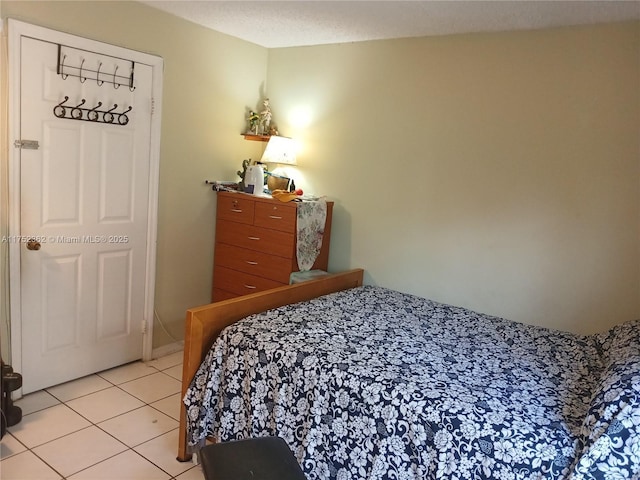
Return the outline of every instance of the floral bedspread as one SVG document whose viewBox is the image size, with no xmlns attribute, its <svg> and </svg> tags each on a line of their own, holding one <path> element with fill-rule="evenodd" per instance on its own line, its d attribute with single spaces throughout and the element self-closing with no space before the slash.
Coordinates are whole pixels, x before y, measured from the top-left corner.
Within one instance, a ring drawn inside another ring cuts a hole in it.
<svg viewBox="0 0 640 480">
<path fill-rule="evenodd" d="M 582 336 L 520 324 L 377 287 L 369 286 L 332 294 L 319 299 L 254 315 L 224 330 L 203 363 L 185 397 L 190 445 L 197 445 L 208 435 L 219 441 L 274 435 L 284 438 L 297 457 L 308 479 L 535 479 L 638 478 L 640 474 L 640 322 L 631 322 L 602 335 Z"/>
</svg>

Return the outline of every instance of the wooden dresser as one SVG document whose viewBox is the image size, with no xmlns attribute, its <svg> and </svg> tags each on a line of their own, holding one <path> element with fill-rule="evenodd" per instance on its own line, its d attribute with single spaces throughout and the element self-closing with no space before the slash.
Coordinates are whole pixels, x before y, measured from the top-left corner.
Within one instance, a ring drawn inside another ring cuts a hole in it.
<svg viewBox="0 0 640 480">
<path fill-rule="evenodd" d="M 217 192 L 217 210 L 213 276 L 212 301 L 215 302 L 288 284 L 291 272 L 298 271 L 296 254 L 297 210 L 298 202 L 282 202 L 276 199 L 232 192 Z M 312 268 L 327 271 L 329 253 L 333 202 L 327 202 L 327 216 L 321 250 Z"/>
</svg>

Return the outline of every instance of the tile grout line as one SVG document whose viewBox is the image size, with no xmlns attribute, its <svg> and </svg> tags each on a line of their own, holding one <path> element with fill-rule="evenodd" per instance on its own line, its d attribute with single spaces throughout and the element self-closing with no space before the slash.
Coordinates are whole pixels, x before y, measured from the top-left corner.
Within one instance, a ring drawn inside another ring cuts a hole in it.
<svg viewBox="0 0 640 480">
<path fill-rule="evenodd" d="M 59 402 L 58 404 L 32 411 L 26 416 L 43 411 L 58 405 L 63 405 L 82 418 L 91 424 L 79 429 L 43 443 L 32 448 L 26 445 L 16 437 L 9 430 L 6 432 L 26 450 L 9 456 L 2 460 L 8 459 L 26 452 L 30 452 L 63 480 L 69 478 L 64 476 L 45 460 L 36 453 L 34 449 L 87 429 L 94 427 L 105 433 L 125 447 L 123 451 L 107 457 L 72 474 L 72 476 L 95 466 L 129 450 L 153 465 L 164 473 L 169 476 L 169 480 L 175 480 L 175 476 L 165 470 L 154 462 L 135 450 L 136 447 L 165 435 L 173 430 L 155 436 L 135 446 L 129 446 L 119 439 L 68 405 L 67 402 L 93 394 L 114 387 L 129 395 L 143 403 L 143 405 L 139 407 L 103 420 L 101 422 L 107 421 L 117 417 L 148 406 L 157 412 L 168 417 L 175 421 L 178 421 L 144 400 L 139 398 L 120 387 L 120 385 L 143 378 L 156 373 L 161 373 L 174 380 L 181 381 L 163 371 L 179 366 L 179 362 L 173 365 L 168 366 L 161 370 L 155 366 L 145 363 L 148 367 L 153 368 L 154 372 L 117 384 L 101 376 L 100 372 L 93 374 L 112 385 L 64 401 L 46 389 L 41 390 Z M 174 393 L 158 399 L 153 402 L 154 403 L 176 394 Z M 180 476 L 190 469 L 180 473 Z"/>
<path fill-rule="evenodd" d="M 121 443 L 126 447 L 126 450 L 113 455 L 83 469 L 73 474 L 74 475 L 90 468 L 118 455 L 120 455 L 128 450 L 155 466 L 170 477 L 168 480 L 174 480 L 175 476 L 168 472 L 151 460 L 135 450 L 135 448 L 162 436 L 169 432 L 162 433 L 146 440 L 134 446 L 130 446 L 126 444 L 109 432 L 105 430 L 98 424 L 96 424 L 87 419 L 94 426 Z M 114 385 L 124 392 L 130 395 L 144 403 L 144 405 L 129 411 L 104 420 L 101 423 L 133 411 L 141 409 L 147 406 L 160 413 L 167 416 L 167 415 L 141 399 L 120 388 L 119 385 Z M 161 399 L 167 398 L 173 394 L 170 395 Z M 144 376 L 138 378 L 144 378 Z M 63 477 L 63 480 L 67 479 Z"/>
</svg>

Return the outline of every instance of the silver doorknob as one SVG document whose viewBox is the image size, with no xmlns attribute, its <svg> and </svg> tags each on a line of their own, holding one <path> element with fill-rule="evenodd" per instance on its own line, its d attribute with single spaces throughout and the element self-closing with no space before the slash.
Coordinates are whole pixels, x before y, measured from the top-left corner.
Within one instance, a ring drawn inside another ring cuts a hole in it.
<svg viewBox="0 0 640 480">
<path fill-rule="evenodd" d="M 33 239 L 31 239 L 27 241 L 27 249 L 30 250 L 40 250 L 41 246 L 41 243 Z"/>
</svg>

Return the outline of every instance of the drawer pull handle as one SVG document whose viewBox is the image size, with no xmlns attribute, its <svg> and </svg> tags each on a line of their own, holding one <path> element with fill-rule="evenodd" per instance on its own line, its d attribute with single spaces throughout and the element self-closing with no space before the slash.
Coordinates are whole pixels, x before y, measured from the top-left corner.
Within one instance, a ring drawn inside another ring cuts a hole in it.
<svg viewBox="0 0 640 480">
<path fill-rule="evenodd" d="M 249 236 L 248 239 L 251 240 L 259 241 L 260 239 L 260 237 L 257 237 Z"/>
<path fill-rule="evenodd" d="M 258 262 L 252 261 L 245 261 L 247 264 L 252 265 L 258 265 Z"/>
<path fill-rule="evenodd" d="M 248 289 L 255 289 L 258 287 L 251 285 L 246 285 L 245 283 L 244 287 Z"/>
<path fill-rule="evenodd" d="M 272 219 L 276 219 L 279 220 L 283 218 L 280 216 L 270 215 L 271 220 Z"/>
<path fill-rule="evenodd" d="M 244 212 L 240 209 L 232 209 L 231 211 L 235 213 L 241 213 Z"/>
</svg>

